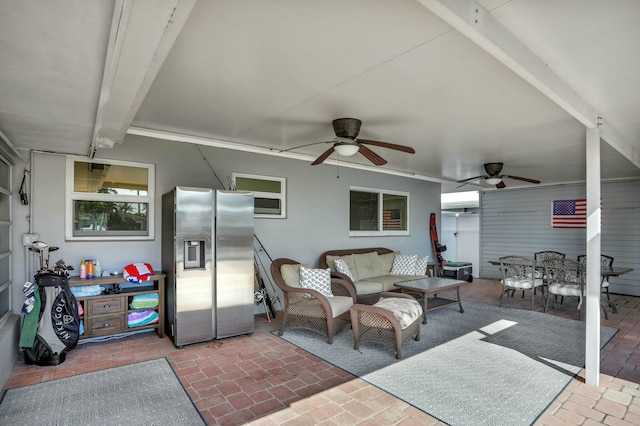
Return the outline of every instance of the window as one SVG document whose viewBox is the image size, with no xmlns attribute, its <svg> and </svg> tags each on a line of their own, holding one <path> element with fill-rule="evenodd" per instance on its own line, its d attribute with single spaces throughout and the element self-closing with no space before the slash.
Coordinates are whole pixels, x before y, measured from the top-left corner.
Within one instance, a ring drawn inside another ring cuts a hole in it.
<svg viewBox="0 0 640 426">
<path fill-rule="evenodd" d="M 67 197 L 66 236 L 67 240 L 114 240 L 118 239 L 133 240 L 150 240 L 154 238 L 154 193 L 155 171 L 154 165 L 111 160 L 89 160 L 85 158 L 68 156 L 66 172 L 67 180 Z"/>
<path fill-rule="evenodd" d="M 392 191 L 353 187 L 350 190 L 349 222 L 350 226 L 350 236 L 408 235 L 409 235 L 409 219 L 408 215 L 409 209 L 409 194 L 405 192 Z"/>
<path fill-rule="evenodd" d="M 254 216 L 258 218 L 286 218 L 286 180 L 283 178 L 271 177 L 239 173 L 233 173 L 232 177 L 235 189 L 238 190 L 250 191 L 254 193 L 254 206 L 255 204 Z"/>
<path fill-rule="evenodd" d="M 12 258 L 11 251 L 11 233 L 12 229 L 11 214 L 12 197 L 11 196 L 11 178 L 12 166 L 0 155 L 0 327 L 9 318 L 12 309 L 11 302 L 11 262 Z"/>
</svg>

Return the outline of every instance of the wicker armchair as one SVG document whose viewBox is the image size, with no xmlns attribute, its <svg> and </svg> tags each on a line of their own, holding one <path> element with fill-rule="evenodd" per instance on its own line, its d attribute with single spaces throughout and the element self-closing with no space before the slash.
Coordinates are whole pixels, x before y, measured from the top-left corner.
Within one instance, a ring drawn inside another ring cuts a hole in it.
<svg viewBox="0 0 640 426">
<path fill-rule="evenodd" d="M 337 278 L 331 278 L 331 287 L 334 297 L 326 297 L 318 291 L 300 287 L 299 280 L 300 263 L 294 260 L 285 258 L 274 259 L 271 265 L 271 274 L 277 286 L 282 290 L 284 298 L 284 315 L 279 333 L 280 337 L 283 333 L 285 328 L 303 328 L 327 336 L 327 343 L 332 344 L 335 333 L 350 322 L 350 309 L 356 301 L 356 291 L 352 284 Z"/>
<path fill-rule="evenodd" d="M 386 298 L 400 298 L 410 300 L 415 303 L 415 313 L 412 323 L 403 329 L 393 312 L 375 305 L 355 304 L 351 309 L 351 321 L 355 344 L 354 349 L 358 350 L 360 342 L 375 342 L 390 347 L 396 351 L 396 358 L 401 360 L 402 356 L 401 349 L 404 344 L 410 337 L 414 337 L 416 341 L 420 341 L 420 330 L 422 314 L 422 309 L 420 305 L 413 296 L 404 293 L 388 292 L 381 292 L 380 296 Z"/>
</svg>

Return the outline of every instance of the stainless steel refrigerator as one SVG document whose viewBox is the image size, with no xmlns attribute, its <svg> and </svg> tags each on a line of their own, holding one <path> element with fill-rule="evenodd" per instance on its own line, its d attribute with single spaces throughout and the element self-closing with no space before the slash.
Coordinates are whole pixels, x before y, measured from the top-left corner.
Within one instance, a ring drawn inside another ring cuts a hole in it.
<svg viewBox="0 0 640 426">
<path fill-rule="evenodd" d="M 166 312 L 168 332 L 177 347 L 193 343 L 251 333 L 254 329 L 254 263 L 253 250 L 254 200 L 253 193 L 241 191 L 222 191 L 204 188 L 176 187 L 162 196 L 162 265 L 167 277 Z"/>
</svg>

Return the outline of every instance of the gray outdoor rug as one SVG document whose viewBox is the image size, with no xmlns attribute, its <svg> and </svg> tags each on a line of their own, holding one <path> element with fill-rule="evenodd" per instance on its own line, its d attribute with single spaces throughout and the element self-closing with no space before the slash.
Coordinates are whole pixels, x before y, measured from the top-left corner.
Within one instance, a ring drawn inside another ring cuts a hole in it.
<svg viewBox="0 0 640 426">
<path fill-rule="evenodd" d="M 205 425 L 203 420 L 165 358 L 153 360 L 74 376 L 14 389 L 7 390 L 0 404 L 0 425 L 66 425 Z"/>
<path fill-rule="evenodd" d="M 528 425 L 533 423 L 536 419 L 584 366 L 585 342 L 585 322 L 566 319 L 547 314 L 463 301 L 465 312 L 461 314 L 456 305 L 428 312 L 428 325 L 422 325 L 420 341 L 409 339 L 402 348 L 403 360 L 396 360 L 392 349 L 373 343 L 361 343 L 359 351 L 353 350 L 353 336 L 350 328 L 345 328 L 336 334 L 333 345 L 328 345 L 320 335 L 304 330 L 284 330 L 284 339 L 330 363 L 353 374 L 442 421 L 452 425 Z M 601 345 L 605 345 L 617 332 L 615 328 L 601 327 Z"/>
</svg>

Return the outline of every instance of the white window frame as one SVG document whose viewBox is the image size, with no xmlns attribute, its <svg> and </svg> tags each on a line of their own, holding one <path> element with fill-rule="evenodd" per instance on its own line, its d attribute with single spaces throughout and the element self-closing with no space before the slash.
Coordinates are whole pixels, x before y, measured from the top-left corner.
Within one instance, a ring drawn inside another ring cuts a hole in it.
<svg viewBox="0 0 640 426">
<path fill-rule="evenodd" d="M 281 209 L 279 214 L 258 213 L 254 213 L 255 218 L 286 219 L 286 178 L 268 176 L 243 173 L 236 173 L 232 173 L 232 178 L 234 189 L 236 188 L 236 181 L 237 177 L 260 180 L 279 182 L 281 190 L 280 193 L 263 192 L 250 190 L 254 193 L 254 198 L 261 198 L 279 200 L 280 202 Z"/>
<path fill-rule="evenodd" d="M 348 197 L 348 206 L 347 210 L 348 222 L 350 225 L 350 213 L 351 191 L 366 192 L 378 194 L 378 230 L 373 230 L 357 231 L 351 230 L 349 225 L 349 236 L 352 237 L 388 236 L 406 236 L 410 235 L 410 193 L 408 192 L 364 187 L 354 186 L 350 186 Z M 406 197 L 407 203 L 406 209 L 407 225 L 407 229 L 395 231 L 382 229 L 383 225 L 383 196 L 386 195 L 398 195 Z"/>
<path fill-rule="evenodd" d="M 65 217 L 65 238 L 69 241 L 94 241 L 98 240 L 102 241 L 117 240 L 154 240 L 155 234 L 155 165 L 153 164 L 105 159 L 90 159 L 80 156 L 66 156 L 66 185 L 65 204 L 66 208 Z M 147 217 L 148 235 L 109 235 L 73 236 L 73 230 L 74 224 L 73 203 L 77 200 L 117 202 L 146 203 L 148 206 Z M 148 190 L 146 196 L 101 194 L 80 192 L 74 192 L 74 163 L 77 161 L 101 164 L 116 165 L 141 168 L 146 168 L 148 175 Z"/>
<path fill-rule="evenodd" d="M 2 155 L 0 155 L 0 161 L 6 165 L 6 182 L 7 186 L 0 185 L 0 198 L 3 198 L 3 202 L 6 206 L 0 219 L 0 225 L 7 228 L 7 234 L 8 238 L 6 250 L 0 253 L 0 260 L 2 260 L 0 265 L 7 268 L 2 274 L 7 276 L 7 280 L 0 282 L 0 297 L 8 309 L 4 312 L 0 312 L 0 329 L 1 331 L 11 315 L 13 311 L 13 288 L 13 274 L 11 265 L 13 260 L 12 253 L 12 244 L 11 237 L 13 233 L 12 212 L 13 199 L 11 190 L 12 186 L 12 172 L 13 168 L 12 163 Z"/>
</svg>

